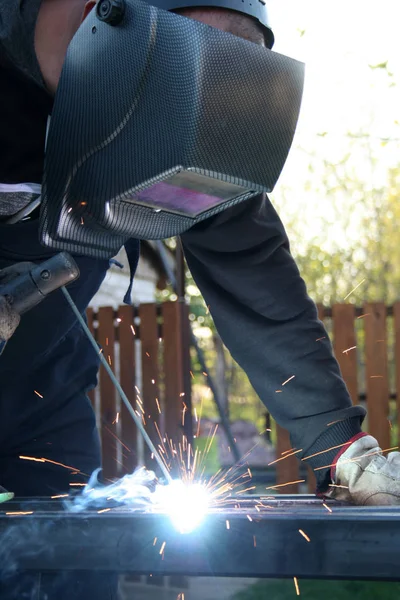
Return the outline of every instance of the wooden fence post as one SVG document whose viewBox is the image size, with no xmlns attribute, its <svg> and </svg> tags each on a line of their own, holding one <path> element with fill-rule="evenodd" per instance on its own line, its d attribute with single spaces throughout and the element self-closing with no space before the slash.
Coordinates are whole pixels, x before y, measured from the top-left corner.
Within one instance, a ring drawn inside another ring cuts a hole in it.
<svg viewBox="0 0 400 600">
<path fill-rule="evenodd" d="M 186 436 L 189 443 L 192 443 L 192 420 L 190 391 L 185 384 L 185 367 L 186 363 L 184 355 L 189 352 L 189 340 L 185 339 L 185 321 L 188 317 L 186 305 L 182 302 L 165 302 L 162 306 L 163 324 L 164 354 L 165 414 L 165 432 L 175 445 L 182 440 L 182 433 Z"/>
<path fill-rule="evenodd" d="M 116 417 L 116 391 L 112 382 L 105 369 L 101 366 L 100 371 L 100 429 L 102 452 L 103 476 L 107 479 L 112 479 L 118 477 L 117 458 L 117 440 L 112 434 L 112 424 Z M 114 311 L 112 307 L 100 307 L 98 313 L 99 324 L 98 325 L 98 340 L 105 358 L 109 363 L 113 371 L 115 367 L 115 357 L 114 346 L 115 342 Z"/>
<path fill-rule="evenodd" d="M 364 312 L 369 314 L 364 318 L 366 350 L 366 382 L 368 417 L 368 425 L 369 433 L 377 439 L 382 448 L 390 448 L 390 426 L 388 421 L 389 413 L 389 392 L 386 335 L 386 306 L 382 303 L 367 303 L 364 308 Z"/>
<path fill-rule="evenodd" d="M 350 394 L 353 404 L 358 404 L 357 356 L 355 328 L 355 309 L 353 305 L 349 304 L 336 304 L 332 306 L 333 329 L 333 340 L 335 355 L 340 367 L 342 375 Z"/>
<path fill-rule="evenodd" d="M 160 423 L 160 414 L 161 410 L 159 402 L 159 362 L 158 358 L 159 348 L 158 334 L 157 311 L 156 304 L 152 303 L 141 304 L 139 308 L 142 367 L 142 375 L 143 373 L 141 396 L 144 413 L 145 427 L 152 441 L 157 448 L 161 441 L 156 429 L 155 424 L 159 427 Z M 152 457 L 146 445 L 144 457 L 146 466 L 157 471 L 157 464 Z"/>
<path fill-rule="evenodd" d="M 119 334 L 119 348 L 120 382 L 122 387 L 134 411 L 136 408 L 135 371 L 135 351 L 134 318 L 134 310 L 132 306 L 119 306 L 118 312 L 119 322 L 118 330 Z M 137 465 L 137 429 L 136 425 L 124 403 L 122 401 L 121 408 L 121 430 L 122 452 L 122 460 L 124 471 L 130 474 Z"/>
</svg>

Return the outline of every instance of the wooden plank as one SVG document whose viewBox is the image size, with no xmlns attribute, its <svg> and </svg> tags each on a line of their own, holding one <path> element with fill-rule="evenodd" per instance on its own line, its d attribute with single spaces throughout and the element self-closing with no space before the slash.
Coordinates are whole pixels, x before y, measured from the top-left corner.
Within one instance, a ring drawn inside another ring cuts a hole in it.
<svg viewBox="0 0 400 600">
<path fill-rule="evenodd" d="M 114 433 L 112 424 L 116 417 L 116 390 L 110 378 L 105 369 L 101 365 L 100 372 L 100 405 L 101 423 L 100 430 L 102 450 L 103 476 L 107 479 L 112 479 L 118 476 L 117 459 L 117 440 L 112 434 Z M 115 358 L 114 346 L 115 342 L 114 311 L 112 307 L 100 307 L 98 313 L 99 324 L 98 329 L 98 340 L 103 352 L 104 356 L 114 370 Z"/>
<path fill-rule="evenodd" d="M 397 417 L 398 433 L 398 437 L 396 445 L 400 445 L 400 302 L 396 302 L 393 306 L 394 325 L 395 337 L 395 380 Z"/>
<path fill-rule="evenodd" d="M 118 317 L 120 320 L 118 327 L 119 339 L 119 351 L 120 383 L 132 407 L 136 410 L 135 369 L 135 337 L 132 330 L 134 323 L 134 310 L 132 306 L 119 306 L 118 313 Z M 133 419 L 122 401 L 120 419 L 121 425 L 122 457 L 123 468 L 125 472 L 131 473 L 137 465 L 137 428 Z"/>
<path fill-rule="evenodd" d="M 165 408 L 165 432 L 171 440 L 176 446 L 181 442 L 184 434 L 186 435 L 185 426 L 191 419 L 191 411 L 187 404 L 184 376 L 183 353 L 184 353 L 183 326 L 183 307 L 181 302 L 166 302 L 162 304 L 163 327 L 164 351 L 163 362 L 164 360 Z"/>
<path fill-rule="evenodd" d="M 353 403 L 358 404 L 358 379 L 357 358 L 355 324 L 355 307 L 351 304 L 336 304 L 332 306 L 333 328 L 333 343 L 335 356 L 339 364 L 342 375 L 347 387 Z"/>
<path fill-rule="evenodd" d="M 158 354 L 159 348 L 156 303 L 141 304 L 139 308 L 142 369 L 142 381 L 141 398 L 143 402 L 144 416 L 145 427 L 151 439 L 157 448 L 160 440 L 156 430 L 155 423 L 159 428 L 160 424 L 160 410 L 157 402 L 159 397 L 159 373 Z M 155 460 L 151 458 L 151 454 L 146 445 L 144 458 L 146 467 L 157 471 L 157 464 Z"/>
<path fill-rule="evenodd" d="M 88 327 L 93 335 L 95 336 L 94 319 L 94 312 L 93 308 L 89 307 L 86 312 L 86 315 Z M 93 408 L 96 413 L 95 398 L 95 393 L 94 389 L 92 389 L 87 394 L 91 402 Z"/>
<path fill-rule="evenodd" d="M 369 433 L 377 439 L 382 448 L 390 448 L 389 404 L 389 391 L 386 336 L 386 306 L 382 303 L 370 303 L 365 305 L 364 310 L 369 315 L 364 319 L 366 352 L 366 385 Z"/>
<path fill-rule="evenodd" d="M 281 485 L 282 487 L 276 489 L 281 493 L 288 494 L 295 494 L 299 492 L 299 484 L 294 484 L 286 485 L 287 483 L 299 480 L 299 461 L 296 455 L 288 456 L 288 458 L 284 458 L 282 457 L 286 455 L 290 455 L 292 451 L 289 433 L 277 424 L 276 423 L 277 431 L 276 459 L 283 459 L 276 463 L 276 473 L 277 485 Z"/>
</svg>

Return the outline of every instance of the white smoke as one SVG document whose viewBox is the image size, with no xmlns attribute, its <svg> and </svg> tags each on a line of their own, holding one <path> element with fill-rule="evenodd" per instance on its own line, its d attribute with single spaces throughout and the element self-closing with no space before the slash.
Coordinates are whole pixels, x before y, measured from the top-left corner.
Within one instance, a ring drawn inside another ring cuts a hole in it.
<svg viewBox="0 0 400 600">
<path fill-rule="evenodd" d="M 100 469 L 95 470 L 83 491 L 78 495 L 68 499 L 64 503 L 65 508 L 72 512 L 81 512 L 91 508 L 105 508 L 117 505 L 123 505 L 126 507 L 142 509 L 151 506 L 153 503 L 154 491 L 157 486 L 157 479 L 155 473 L 142 467 L 135 470 L 132 474 L 128 474 L 119 480 L 109 485 L 103 485 L 99 484 L 98 479 Z"/>
</svg>

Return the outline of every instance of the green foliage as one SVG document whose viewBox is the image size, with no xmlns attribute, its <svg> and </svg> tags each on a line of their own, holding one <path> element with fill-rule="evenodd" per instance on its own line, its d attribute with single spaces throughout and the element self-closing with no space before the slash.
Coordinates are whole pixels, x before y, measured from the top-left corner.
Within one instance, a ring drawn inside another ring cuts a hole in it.
<svg viewBox="0 0 400 600">
<path fill-rule="evenodd" d="M 299 580 L 300 598 L 307 600 L 321 600 L 321 598 L 328 598 L 332 600 L 398 600 L 400 597 L 400 583 L 384 582 L 345 581 Z M 297 597 L 293 580 L 268 580 L 258 582 L 246 590 L 235 595 L 235 600 L 286 600 Z"/>
</svg>

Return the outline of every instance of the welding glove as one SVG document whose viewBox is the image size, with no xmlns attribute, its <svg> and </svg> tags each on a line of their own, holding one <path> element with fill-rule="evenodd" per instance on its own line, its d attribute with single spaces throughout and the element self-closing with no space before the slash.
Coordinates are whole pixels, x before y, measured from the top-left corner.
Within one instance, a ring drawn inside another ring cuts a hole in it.
<svg viewBox="0 0 400 600">
<path fill-rule="evenodd" d="M 362 506 L 367 505 L 400 505 L 400 452 L 391 452 L 385 457 L 376 439 L 370 435 L 363 433 L 354 437 L 349 446 L 347 444 L 337 456 L 331 471 L 332 483 L 328 497 Z"/>
<path fill-rule="evenodd" d="M 7 492 L 1 485 L 0 488 L 0 503 L 5 502 L 12 499 L 14 496 L 14 494 L 10 492 Z"/>
<path fill-rule="evenodd" d="M 11 304 L 8 302 L 7 298 L 1 294 L 2 286 L 8 283 L 15 278 L 24 273 L 32 268 L 33 263 L 29 262 L 22 262 L 0 270 L 0 343 L 8 340 L 12 336 L 20 321 L 20 315 L 13 309 Z"/>
</svg>

